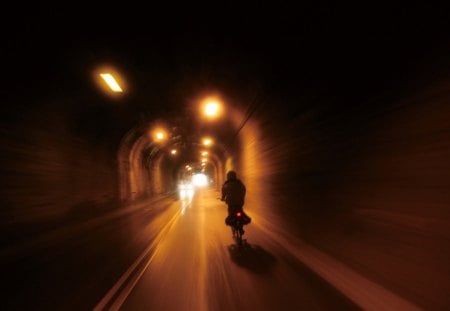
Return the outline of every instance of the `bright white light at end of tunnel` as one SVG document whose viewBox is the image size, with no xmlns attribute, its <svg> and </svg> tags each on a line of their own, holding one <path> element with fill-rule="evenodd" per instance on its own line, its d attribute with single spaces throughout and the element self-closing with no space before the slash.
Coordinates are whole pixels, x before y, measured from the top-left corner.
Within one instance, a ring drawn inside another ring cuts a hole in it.
<svg viewBox="0 0 450 311">
<path fill-rule="evenodd" d="M 207 186 L 208 182 L 208 179 L 206 175 L 204 174 L 195 174 L 194 176 L 193 174 L 192 181 L 193 185 L 197 187 L 203 187 Z"/>
<path fill-rule="evenodd" d="M 122 88 L 119 85 L 115 78 L 109 73 L 101 73 L 100 75 L 102 79 L 103 79 L 113 92 L 123 92 Z"/>
</svg>

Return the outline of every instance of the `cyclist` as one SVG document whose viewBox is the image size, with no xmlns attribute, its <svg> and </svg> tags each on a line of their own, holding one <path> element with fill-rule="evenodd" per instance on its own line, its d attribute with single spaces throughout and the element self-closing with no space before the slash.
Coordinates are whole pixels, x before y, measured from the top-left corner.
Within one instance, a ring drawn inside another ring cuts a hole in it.
<svg viewBox="0 0 450 311">
<path fill-rule="evenodd" d="M 241 211 L 244 216 L 248 217 L 243 211 L 243 207 L 245 199 L 246 192 L 246 188 L 242 181 L 238 179 L 235 171 L 231 170 L 227 172 L 227 179 L 224 183 L 222 187 L 222 193 L 221 200 L 226 202 L 228 206 L 228 216 L 225 221 L 227 225 L 231 225 L 232 220 L 235 212 Z"/>
</svg>

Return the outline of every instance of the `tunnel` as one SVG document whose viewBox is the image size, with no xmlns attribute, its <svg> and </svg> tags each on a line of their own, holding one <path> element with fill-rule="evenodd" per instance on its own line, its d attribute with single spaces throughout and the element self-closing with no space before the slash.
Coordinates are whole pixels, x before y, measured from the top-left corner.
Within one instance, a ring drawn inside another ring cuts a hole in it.
<svg viewBox="0 0 450 311">
<path fill-rule="evenodd" d="M 153 310 L 296 310 L 300 308 L 320 310 L 449 310 L 450 306 L 450 147 L 450 49 L 448 16 L 436 7 L 409 7 L 403 14 L 379 12 L 358 16 L 330 7 L 302 11 L 297 17 L 270 24 L 261 17 L 257 26 L 251 24 L 189 28 L 173 25 L 162 30 L 159 23 L 142 23 L 139 30 L 110 35 L 92 30 L 84 37 L 74 28 L 65 39 L 55 35 L 50 28 L 16 27 L 4 44 L 1 117 L 0 254 L 4 275 L 2 298 L 6 310 Z M 246 228 L 247 249 L 236 250 L 225 222 L 227 207 L 220 199 L 227 174 L 232 169 L 247 188 L 244 209 L 253 220 Z M 180 196 L 180 186 L 191 182 L 195 174 L 206 174 L 207 186 L 198 188 L 188 204 Z M 123 89 L 113 94 L 98 74 L 104 72 L 112 72 Z M 219 103 L 218 116 L 204 116 L 206 99 Z M 239 291 L 233 289 L 233 281 L 240 280 Z"/>
</svg>

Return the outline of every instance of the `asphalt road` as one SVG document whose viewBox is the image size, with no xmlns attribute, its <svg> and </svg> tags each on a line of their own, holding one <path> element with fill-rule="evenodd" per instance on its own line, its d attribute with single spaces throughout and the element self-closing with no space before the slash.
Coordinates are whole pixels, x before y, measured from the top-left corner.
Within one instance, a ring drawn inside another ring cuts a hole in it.
<svg viewBox="0 0 450 311">
<path fill-rule="evenodd" d="M 217 199 L 217 194 L 212 190 L 203 190 L 197 192 L 192 199 L 188 198 L 174 203 L 179 209 L 167 223 L 153 242 L 153 247 L 147 248 L 148 254 L 143 253 L 142 260 L 134 261 L 136 269 L 128 269 L 128 277 L 126 281 L 116 283 L 116 289 L 109 292 L 109 299 L 104 299 L 96 309 L 145 310 L 336 310 L 351 310 L 357 308 L 322 281 L 289 254 L 281 248 L 262 231 L 251 224 L 245 227 L 246 244 L 239 248 L 233 241 L 230 228 L 225 226 L 224 221 L 226 210 L 224 203 Z"/>
<path fill-rule="evenodd" d="M 358 308 L 310 270 L 278 243 L 275 237 L 255 222 L 245 227 L 245 245 L 239 248 L 233 241 L 230 228 L 225 226 L 226 205 L 217 198 L 218 194 L 214 190 L 204 189 L 185 199 L 167 198 L 124 207 L 99 217 L 71 223 L 17 240 L 0 252 L 3 274 L 1 289 L 3 310 L 203 310 L 353 310 Z"/>
</svg>

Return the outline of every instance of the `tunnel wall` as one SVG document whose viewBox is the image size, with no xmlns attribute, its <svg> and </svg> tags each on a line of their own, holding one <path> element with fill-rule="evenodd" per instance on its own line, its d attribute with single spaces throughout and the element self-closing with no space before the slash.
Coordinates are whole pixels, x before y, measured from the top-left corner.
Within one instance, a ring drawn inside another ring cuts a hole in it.
<svg viewBox="0 0 450 311">
<path fill-rule="evenodd" d="M 243 142 L 242 159 L 242 173 L 248 187 L 248 209 L 257 209 L 263 218 L 280 217 L 288 229 L 302 239 L 349 265 L 357 271 L 418 304 L 444 309 L 450 306 L 450 271 L 448 265 L 450 261 L 450 196 L 447 191 L 450 186 L 450 93 L 449 82 L 399 94 L 382 96 L 363 102 L 341 106 L 317 101 L 312 105 L 306 105 L 302 113 L 295 115 L 270 108 L 297 104 L 279 102 L 274 98 L 259 109 L 240 135 Z M 304 105 L 304 100 L 299 99 L 298 105 Z"/>
<path fill-rule="evenodd" d="M 70 220 L 79 220 L 94 217 L 100 212 L 117 206 L 118 188 L 118 173 L 115 155 L 107 144 L 87 139 L 79 131 L 71 118 L 70 110 L 59 102 L 55 104 L 41 103 L 21 109 L 21 105 L 16 105 L 15 109 L 1 115 L 7 120 L 2 123 L 1 132 L 0 152 L 2 160 L 0 162 L 1 177 L 0 194 L 2 199 L 0 221 L 5 232 L 2 236 L 6 243 L 13 243 L 16 236 L 21 236 L 49 229 Z"/>
<path fill-rule="evenodd" d="M 133 202 L 172 193 L 176 188 L 176 174 L 173 172 L 176 159 L 169 159 L 164 150 L 164 145 L 153 144 L 145 134 L 147 130 L 137 127 L 130 130 L 124 136 L 121 141 L 117 156 L 118 160 L 118 169 L 120 177 L 120 193 L 121 201 L 126 202 Z"/>
<path fill-rule="evenodd" d="M 168 159 L 148 153 L 149 142 L 136 131 L 111 133 L 111 127 L 117 126 L 114 119 L 108 119 L 108 113 L 114 108 L 107 106 L 99 108 L 99 103 L 86 103 L 75 100 L 64 101 L 50 99 L 46 101 L 20 104 L 2 114 L 1 138 L 0 145 L 1 156 L 0 167 L 1 175 L 0 194 L 2 199 L 0 220 L 4 233 L 2 242 L 12 244 L 18 239 L 32 236 L 66 224 L 91 219 L 129 202 L 172 193 L 175 182 L 169 172 L 172 166 Z"/>
<path fill-rule="evenodd" d="M 169 194 L 176 190 L 176 181 L 172 173 L 173 165 L 172 161 L 162 154 L 161 153 L 151 161 L 151 165 L 150 170 L 146 171 L 146 173 L 150 182 L 149 188 L 151 188 L 151 195 L 156 196 L 160 195 Z"/>
<path fill-rule="evenodd" d="M 121 200 L 127 202 L 133 201 L 148 197 L 152 194 L 152 188 L 150 185 L 150 177 L 149 173 L 151 164 L 149 166 L 144 151 L 149 142 L 144 137 L 133 138 L 134 134 L 128 134 L 122 142 L 120 148 L 118 155 L 119 171 L 121 177 L 120 182 L 120 188 Z"/>
</svg>

